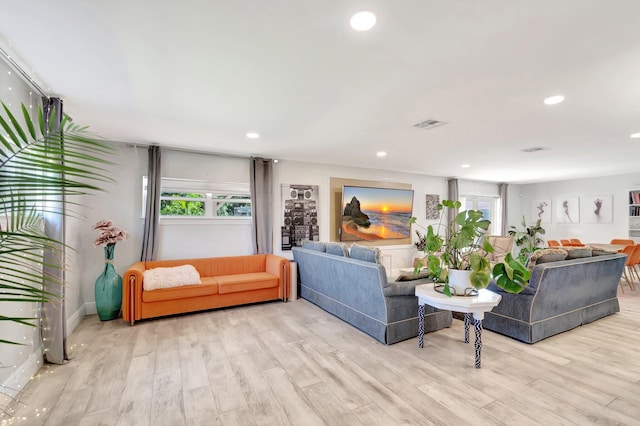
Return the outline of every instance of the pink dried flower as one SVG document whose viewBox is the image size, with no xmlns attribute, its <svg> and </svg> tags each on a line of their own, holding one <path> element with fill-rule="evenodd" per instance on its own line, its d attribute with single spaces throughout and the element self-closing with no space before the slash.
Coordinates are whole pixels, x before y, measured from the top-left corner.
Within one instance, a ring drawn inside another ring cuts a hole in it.
<svg viewBox="0 0 640 426">
<path fill-rule="evenodd" d="M 119 241 L 121 241 L 128 238 L 128 233 L 115 225 L 111 220 L 101 220 L 94 225 L 93 229 L 100 231 L 100 235 L 95 241 L 93 246 L 104 246 L 110 244 L 114 244 Z"/>
</svg>

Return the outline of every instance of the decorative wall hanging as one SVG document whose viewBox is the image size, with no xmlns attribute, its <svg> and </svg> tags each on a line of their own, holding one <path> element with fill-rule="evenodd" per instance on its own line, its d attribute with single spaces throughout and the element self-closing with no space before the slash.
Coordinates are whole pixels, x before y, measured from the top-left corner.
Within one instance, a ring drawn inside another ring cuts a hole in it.
<svg viewBox="0 0 640 426">
<path fill-rule="evenodd" d="M 585 196 L 580 198 L 580 209 L 581 221 L 584 223 L 613 223 L 613 195 L 599 195 L 597 196 Z"/>
<path fill-rule="evenodd" d="M 554 201 L 557 223 L 580 223 L 579 197 L 563 197 L 563 198 L 559 198 Z"/>
<path fill-rule="evenodd" d="M 551 223 L 551 199 L 540 199 L 533 202 L 532 219 L 536 222 L 539 218 L 542 223 Z"/>
<path fill-rule="evenodd" d="M 301 247 L 304 241 L 319 241 L 318 210 L 318 185 L 299 185 L 281 184 L 281 194 L 283 214 L 283 224 L 281 228 L 281 233 L 282 241 L 281 246 L 282 250 L 291 250 L 293 246 Z"/>
<path fill-rule="evenodd" d="M 426 220 L 438 220 L 440 217 L 440 211 L 436 208 L 440 201 L 440 198 L 438 194 L 426 194 L 425 199 L 426 197 Z"/>
</svg>

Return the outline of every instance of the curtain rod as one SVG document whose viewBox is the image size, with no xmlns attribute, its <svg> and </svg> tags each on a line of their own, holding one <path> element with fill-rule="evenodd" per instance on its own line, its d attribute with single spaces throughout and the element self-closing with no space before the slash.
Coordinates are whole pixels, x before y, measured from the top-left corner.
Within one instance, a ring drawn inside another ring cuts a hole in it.
<svg viewBox="0 0 640 426">
<path fill-rule="evenodd" d="M 157 145 L 163 150 L 178 152 L 190 153 L 197 154 L 209 155 L 226 158 L 245 159 L 249 159 L 253 157 L 258 157 L 262 158 L 264 157 L 253 155 L 248 155 L 234 154 L 222 153 L 210 151 L 198 150 L 185 148 L 181 148 L 150 143 L 143 143 L 121 142 L 129 147 L 134 148 L 142 147 L 143 148 L 147 148 L 152 145 Z"/>
<path fill-rule="evenodd" d="M 0 48 L 0 52 L 5 58 L 9 65 L 13 67 L 26 81 L 29 84 L 44 97 L 49 98 L 49 96 L 38 84 L 11 56 L 10 54 L 1 47 Z"/>
</svg>

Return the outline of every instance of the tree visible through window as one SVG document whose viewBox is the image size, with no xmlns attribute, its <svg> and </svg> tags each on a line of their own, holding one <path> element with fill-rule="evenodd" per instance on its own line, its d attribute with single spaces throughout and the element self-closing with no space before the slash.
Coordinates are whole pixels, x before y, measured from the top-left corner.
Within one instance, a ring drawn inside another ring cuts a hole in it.
<svg viewBox="0 0 640 426">
<path fill-rule="evenodd" d="M 217 195 L 215 200 L 217 207 L 217 216 L 251 216 L 251 203 L 247 201 L 247 196 L 237 195 Z M 220 202 L 219 200 L 224 200 L 224 202 Z"/>
<path fill-rule="evenodd" d="M 251 217 L 251 197 L 249 191 L 248 184 L 230 184 L 167 178 L 161 178 L 160 217 L 179 217 L 183 218 L 196 217 L 208 218 L 223 217 Z M 145 204 L 147 183 L 146 175 L 143 179 L 143 205 Z"/>
<path fill-rule="evenodd" d="M 192 193 L 185 193 L 161 192 L 160 213 L 161 216 L 204 216 L 205 212 L 205 198 L 204 194 Z"/>
</svg>

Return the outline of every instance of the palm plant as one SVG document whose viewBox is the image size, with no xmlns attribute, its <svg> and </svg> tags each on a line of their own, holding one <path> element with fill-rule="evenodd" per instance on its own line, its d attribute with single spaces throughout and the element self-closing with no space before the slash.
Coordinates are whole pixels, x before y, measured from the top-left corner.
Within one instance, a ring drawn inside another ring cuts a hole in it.
<svg viewBox="0 0 640 426">
<path fill-rule="evenodd" d="M 21 109 L 24 123 L 20 123 L 10 109 L 2 102 L 0 122 L 3 132 L 0 132 L 0 220 L 0 257 L 0 302 L 46 302 L 55 295 L 46 290 L 63 284 L 57 279 L 43 272 L 45 267 L 62 269 L 65 265 L 51 265 L 41 253 L 64 249 L 63 243 L 47 237 L 41 229 L 42 213 L 50 213 L 64 215 L 74 214 L 71 208 L 75 203 L 65 197 L 87 194 L 101 190 L 97 184 L 114 181 L 107 176 L 104 167 L 113 164 L 104 158 L 117 152 L 115 147 L 64 117 L 58 127 L 54 120 L 56 110 L 46 116 L 39 107 L 37 123 L 23 104 Z M 4 315 L 0 312 L 0 323 L 8 321 L 37 327 L 37 318 Z M 64 205 L 51 203 L 64 197 Z M 0 343 L 17 343 L 4 339 L 0 337 Z"/>
</svg>

